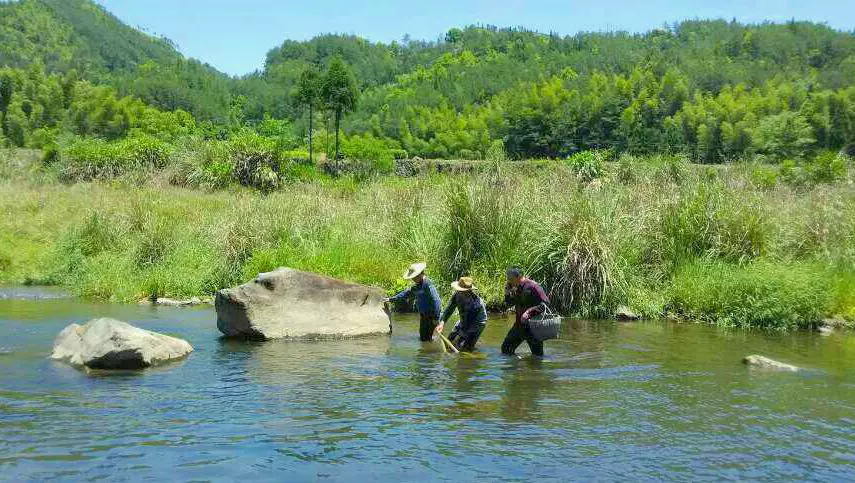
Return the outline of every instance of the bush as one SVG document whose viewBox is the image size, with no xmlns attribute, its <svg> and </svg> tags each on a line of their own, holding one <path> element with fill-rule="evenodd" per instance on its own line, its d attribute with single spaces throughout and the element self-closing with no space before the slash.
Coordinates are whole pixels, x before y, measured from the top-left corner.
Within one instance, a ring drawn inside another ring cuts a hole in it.
<svg viewBox="0 0 855 483">
<path fill-rule="evenodd" d="M 604 169 L 604 164 L 607 160 L 610 154 L 608 151 L 599 150 L 597 151 L 583 151 L 574 154 L 567 159 L 567 165 L 575 172 L 577 179 L 581 182 L 586 183 L 602 176 Z"/>
<path fill-rule="evenodd" d="M 825 151 L 813 158 L 813 160 L 805 164 L 804 169 L 806 179 L 814 183 L 832 183 L 840 181 L 846 178 L 847 174 L 847 162 L 845 158 L 837 152 L 829 151 Z"/>
<path fill-rule="evenodd" d="M 834 302 L 831 287 L 831 275 L 821 267 L 809 264 L 787 264 L 760 262 L 746 266 L 738 266 L 707 261 L 699 261 L 683 267 L 674 277 L 669 295 L 671 309 L 683 317 L 725 326 L 785 329 L 808 328 L 821 321 L 831 308 Z"/>
<path fill-rule="evenodd" d="M 58 167 L 61 179 L 68 181 L 89 181 L 97 179 L 111 179 L 141 169 L 160 169 L 166 165 L 170 157 L 171 147 L 165 143 L 149 136 L 139 135 L 119 141 L 108 142 L 97 138 L 73 138 L 66 147 L 60 147 L 60 154 L 52 159 L 59 159 Z"/>
<path fill-rule="evenodd" d="M 346 138 L 342 144 L 342 152 L 347 159 L 358 161 L 364 169 L 374 173 L 381 173 L 386 174 L 394 171 L 394 150 L 399 148 L 384 140 L 379 139 L 367 134 L 365 135 L 357 135 Z"/>
<path fill-rule="evenodd" d="M 394 149 L 390 149 L 391 154 L 394 160 L 402 160 L 409 159 L 409 154 L 407 150 L 398 148 L 392 148 Z"/>
<path fill-rule="evenodd" d="M 810 125 L 803 116 L 795 112 L 787 111 L 763 118 L 753 132 L 753 138 L 757 151 L 772 157 L 776 160 L 802 158 L 815 142 Z"/>
<path fill-rule="evenodd" d="M 229 140 L 227 146 L 229 158 L 232 166 L 232 175 L 237 182 L 245 186 L 253 187 L 265 191 L 275 190 L 279 185 L 279 178 L 277 173 L 280 163 L 280 154 L 276 141 L 259 135 L 250 131 L 242 131 Z"/>
<path fill-rule="evenodd" d="M 774 167 L 763 165 L 755 165 L 750 168 L 749 177 L 750 182 L 756 189 L 767 190 L 773 189 L 777 185 L 778 179 L 778 172 Z"/>
<path fill-rule="evenodd" d="M 796 161 L 789 159 L 782 162 L 779 167 L 779 176 L 782 181 L 788 185 L 798 187 L 807 184 L 807 179 L 803 170 Z"/>
</svg>

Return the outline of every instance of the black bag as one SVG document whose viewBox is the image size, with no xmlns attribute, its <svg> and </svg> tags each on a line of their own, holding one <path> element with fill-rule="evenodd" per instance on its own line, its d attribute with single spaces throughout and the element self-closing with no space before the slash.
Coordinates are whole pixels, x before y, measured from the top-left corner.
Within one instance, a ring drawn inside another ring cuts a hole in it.
<svg viewBox="0 0 855 483">
<path fill-rule="evenodd" d="M 541 342 L 558 338 L 559 336 L 562 317 L 553 313 L 548 307 L 543 313 L 530 319 L 527 324 L 529 330 L 535 338 Z"/>
</svg>

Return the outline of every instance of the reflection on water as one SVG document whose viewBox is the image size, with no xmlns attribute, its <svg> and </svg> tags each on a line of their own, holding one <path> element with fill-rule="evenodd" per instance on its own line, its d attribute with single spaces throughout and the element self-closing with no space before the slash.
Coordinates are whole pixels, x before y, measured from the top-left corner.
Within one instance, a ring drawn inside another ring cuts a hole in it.
<svg viewBox="0 0 855 483">
<path fill-rule="evenodd" d="M 436 345 L 418 343 L 415 319 L 396 320 L 394 336 L 336 342 L 240 342 L 219 339 L 211 309 L 180 309 L 95 305 L 76 300 L 0 300 L 0 480 L 97 478 L 337 480 L 530 480 L 534 474 L 546 479 L 851 479 L 855 474 L 855 377 L 849 369 L 855 361 L 855 340 L 851 337 L 728 331 L 693 325 L 573 322 L 561 339 L 547 343 L 547 359 L 519 358 L 504 358 L 497 351 L 510 320 L 492 319 L 477 353 L 458 356 L 441 353 Z M 118 374 L 84 373 L 47 359 L 54 336 L 67 324 L 106 315 L 190 340 L 197 351 L 180 363 L 149 371 Z M 799 375 L 750 371 L 739 362 L 747 353 L 759 353 L 812 369 Z"/>
</svg>

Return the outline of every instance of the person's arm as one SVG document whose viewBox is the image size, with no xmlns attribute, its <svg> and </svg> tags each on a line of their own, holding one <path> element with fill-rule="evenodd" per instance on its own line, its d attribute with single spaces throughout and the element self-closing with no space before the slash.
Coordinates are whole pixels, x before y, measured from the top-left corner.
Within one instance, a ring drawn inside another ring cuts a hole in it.
<svg viewBox="0 0 855 483">
<path fill-rule="evenodd" d="M 411 287 L 410 287 L 387 299 L 391 302 L 396 302 L 405 299 L 409 297 L 413 288 Z"/>
<path fill-rule="evenodd" d="M 454 311 L 457 307 L 457 297 L 453 295 L 450 299 L 448 304 L 442 314 L 441 318 L 441 322 L 444 324 L 450 318 Z"/>
<path fill-rule="evenodd" d="M 522 321 L 527 321 L 534 317 L 543 313 L 546 309 L 550 301 L 545 292 L 539 284 L 532 283 L 530 287 L 534 294 L 539 300 L 538 304 L 526 310 L 522 317 Z"/>
</svg>

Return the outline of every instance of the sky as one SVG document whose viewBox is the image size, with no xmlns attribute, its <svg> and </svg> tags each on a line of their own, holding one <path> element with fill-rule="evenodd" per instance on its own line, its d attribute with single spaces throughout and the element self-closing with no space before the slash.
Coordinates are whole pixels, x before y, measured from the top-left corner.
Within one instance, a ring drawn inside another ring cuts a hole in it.
<svg viewBox="0 0 855 483">
<path fill-rule="evenodd" d="M 263 68 L 266 53 L 287 39 L 306 40 L 324 32 L 355 34 L 373 41 L 401 40 L 408 33 L 412 39 L 436 40 L 451 28 L 475 24 L 487 24 L 501 27 L 520 26 L 539 31 L 571 35 L 581 31 L 620 31 L 641 32 L 686 19 L 725 18 L 755 23 L 767 20 L 782 22 L 794 19 L 822 22 L 840 30 L 853 31 L 855 27 L 855 0 L 527 0 L 376 0 L 372 1 L 336 0 L 292 1 L 256 0 L 97 0 L 112 13 L 128 24 L 154 34 L 165 36 L 177 43 L 182 53 L 208 63 L 228 74 L 241 75 Z"/>
</svg>

